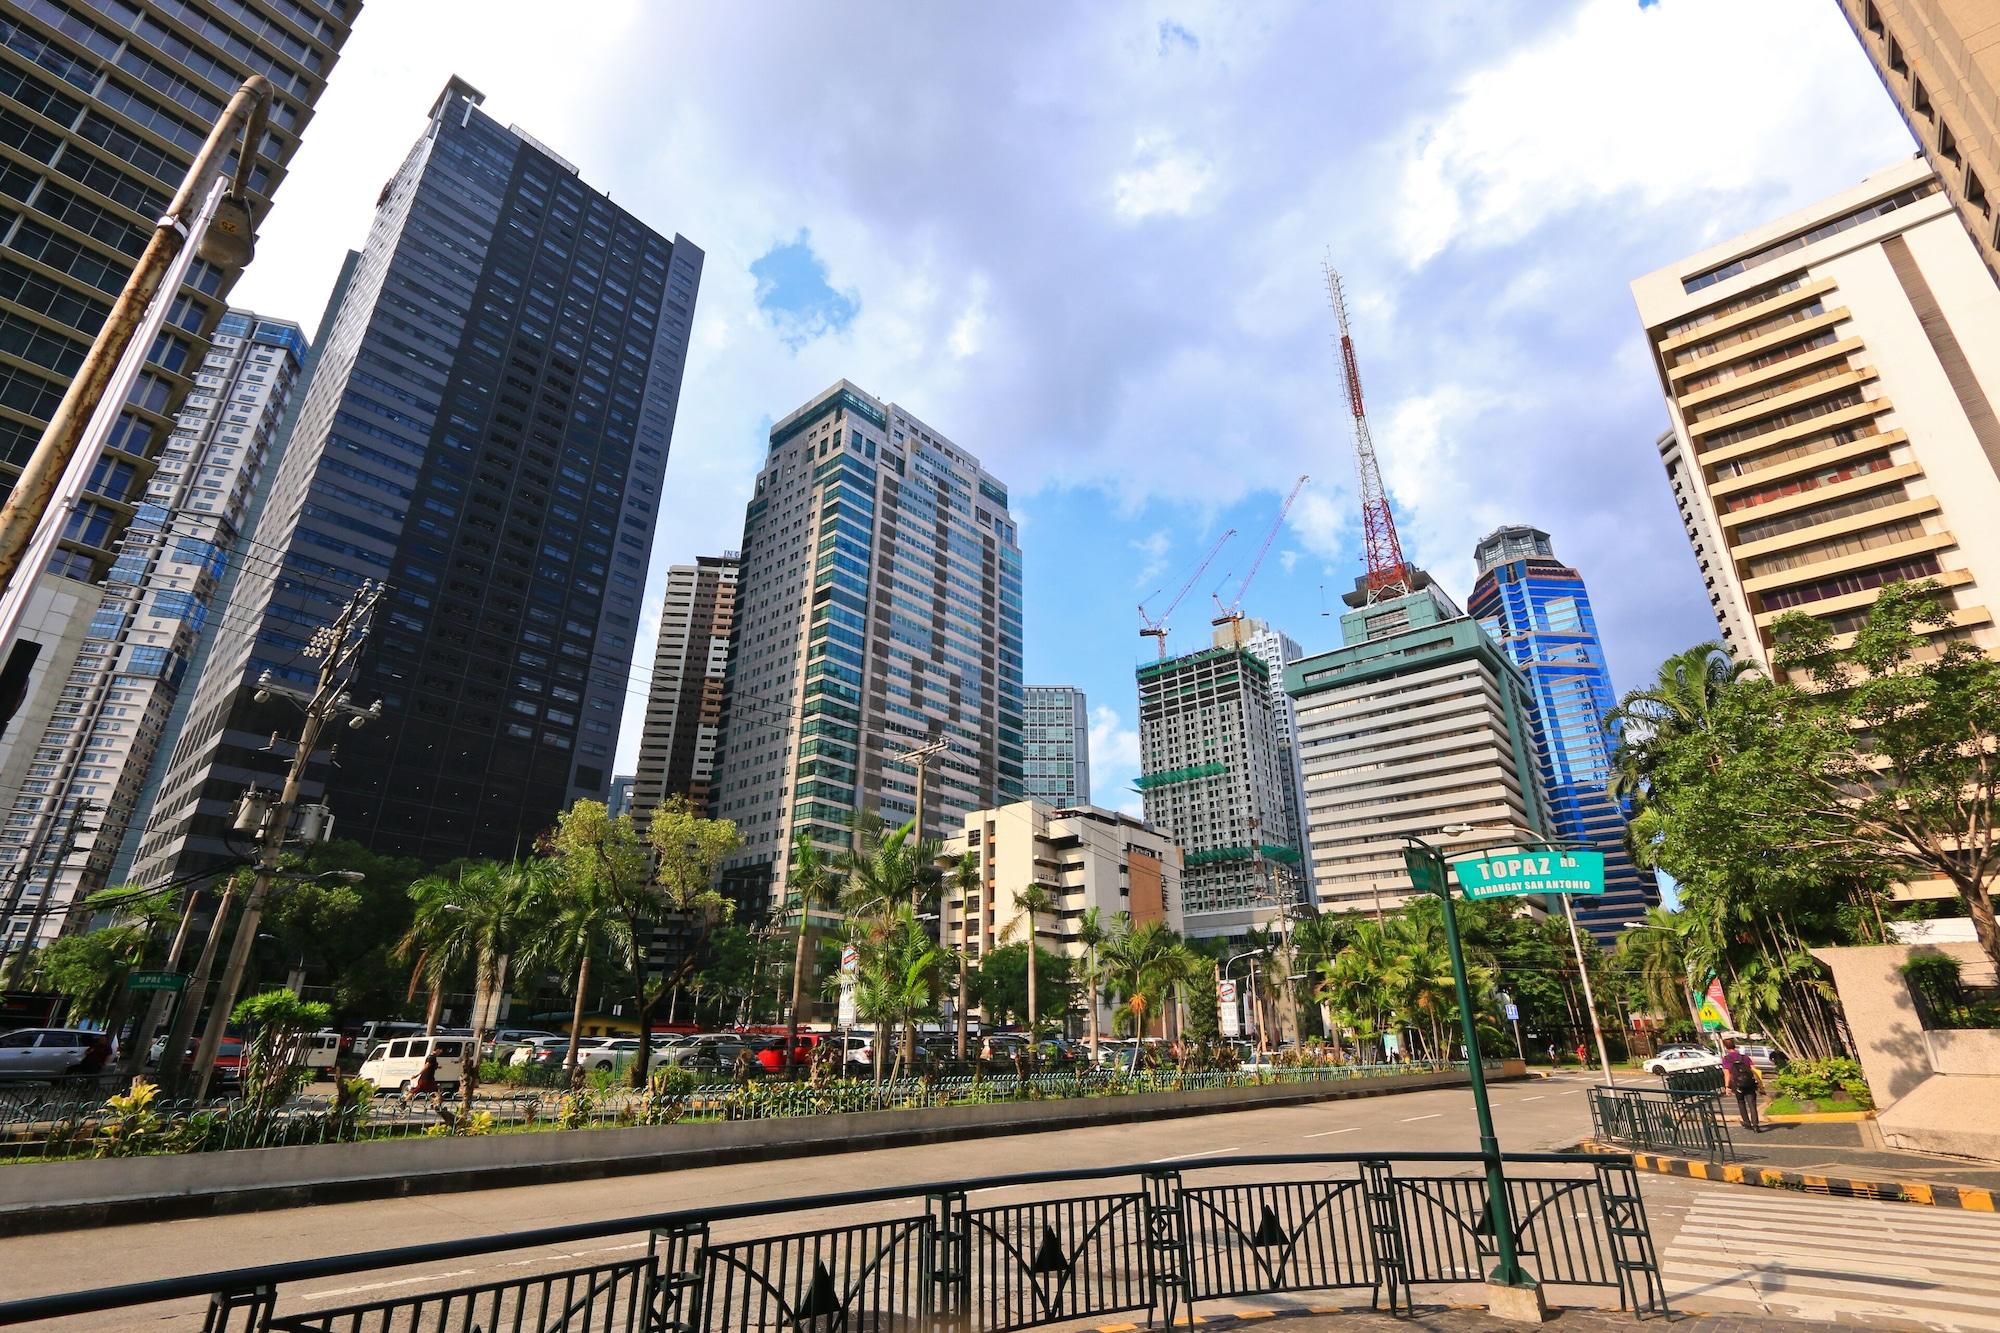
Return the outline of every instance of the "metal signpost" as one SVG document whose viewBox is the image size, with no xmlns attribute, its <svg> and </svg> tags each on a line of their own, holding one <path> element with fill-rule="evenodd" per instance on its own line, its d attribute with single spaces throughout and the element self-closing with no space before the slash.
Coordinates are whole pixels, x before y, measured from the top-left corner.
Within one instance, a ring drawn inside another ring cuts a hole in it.
<svg viewBox="0 0 2000 1333">
<path fill-rule="evenodd" d="M 1487 1181 L 1488 1207 L 1483 1229 L 1490 1229 L 1497 1252 L 1497 1262 L 1489 1277 L 1494 1285 L 1536 1292 L 1539 1306 L 1539 1286 L 1520 1264 L 1516 1248 L 1515 1226 L 1484 1077 L 1476 1024 L 1454 904 L 1441 852 L 1415 836 L 1405 834 L 1404 858 L 1412 883 L 1418 891 L 1434 893 L 1440 900 L 1467 1060 L 1468 1076 L 1476 1114 L 1481 1152 Z"/>
</svg>

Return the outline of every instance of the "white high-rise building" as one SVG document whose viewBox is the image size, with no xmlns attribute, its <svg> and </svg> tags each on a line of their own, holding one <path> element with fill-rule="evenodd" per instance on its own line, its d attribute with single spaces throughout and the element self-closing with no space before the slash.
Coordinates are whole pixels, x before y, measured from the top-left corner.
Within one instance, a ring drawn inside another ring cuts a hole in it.
<svg viewBox="0 0 2000 1333">
<path fill-rule="evenodd" d="M 833 851 L 849 846 L 855 812 L 878 813 L 893 827 L 914 817 L 919 773 L 903 756 L 934 738 L 946 744 L 924 769 L 924 830 L 936 838 L 958 830 L 966 813 L 1018 800 L 1023 793 L 1023 716 L 1021 558 L 1006 488 L 969 453 L 905 410 L 841 381 L 777 422 L 746 514 L 711 810 L 738 825 L 745 847 L 723 870 L 724 889 L 749 913 L 780 902 L 791 845 L 798 830 Z"/>
<path fill-rule="evenodd" d="M 1846 637 L 1862 624 L 1881 586 L 1926 578 L 1943 585 L 1954 623 L 1938 631 L 2000 653 L 1992 608 L 2000 576 L 2000 291 L 1925 163 L 1913 160 L 1875 174 L 1849 190 L 1645 276 L 1632 285 L 1673 426 L 1661 449 L 1726 642 L 1738 656 L 1769 664 L 1772 622 L 1788 611 L 1805 611 Z"/>
<path fill-rule="evenodd" d="M 1026 691 L 1025 786 L 1027 796 L 1058 808 L 1090 803 L 1091 795 L 1088 709 L 1084 691 L 1068 686 L 1028 686 Z"/>
<path fill-rule="evenodd" d="M 631 812 L 642 833 L 649 828 L 653 812 L 664 800 L 677 795 L 687 797 L 697 809 L 706 809 L 712 781 L 735 609 L 739 561 L 735 552 L 669 567 L 635 778 L 630 795 Z"/>
<path fill-rule="evenodd" d="M 0 841 L 0 935 L 12 949 L 31 936 L 39 942 L 88 923 L 68 905 L 104 887 L 134 811 L 142 805 L 160 743 L 181 704 L 189 666 L 210 630 L 232 614 L 216 594 L 227 570 L 272 559 L 244 534 L 253 499 L 298 381 L 308 346 L 299 325 L 232 309 L 222 318 L 103 586 L 102 602 L 83 628 L 83 641 L 51 713 L 27 714 L 41 726 L 20 726 L 0 757 L 0 790 L 14 793 Z M 64 836 L 77 801 L 88 811 L 71 848 Z"/>
</svg>

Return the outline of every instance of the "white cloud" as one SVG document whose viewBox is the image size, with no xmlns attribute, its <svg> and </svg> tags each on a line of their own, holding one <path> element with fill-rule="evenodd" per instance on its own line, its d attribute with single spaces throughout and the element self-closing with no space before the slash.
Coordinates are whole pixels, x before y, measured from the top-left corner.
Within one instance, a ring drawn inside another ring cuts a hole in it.
<svg viewBox="0 0 2000 1333">
<path fill-rule="evenodd" d="M 1141 136 L 1133 150 L 1140 164 L 1120 174 L 1113 180 L 1114 206 L 1117 215 L 1131 222 L 1159 215 L 1187 216 L 1213 181 L 1213 170 L 1206 161 L 1179 148 L 1162 136 Z"/>
<path fill-rule="evenodd" d="M 1629 0 L 1592 0 L 1543 36 L 1462 79 L 1448 111 L 1416 129 L 1415 155 L 1404 170 L 1395 227 L 1404 261 L 1419 267 L 1452 245 L 1495 246 L 1521 239 L 1550 218 L 1600 200 L 1619 198 L 1622 210 L 1647 209 L 1713 193 L 1749 192 L 1803 199 L 1824 188 L 1825 166 L 1880 138 L 1881 109 L 1853 93 L 1868 71 L 1853 34 L 1821 0 L 1683 1 L 1642 7 Z"/>
<path fill-rule="evenodd" d="M 1128 541 L 1130 548 L 1145 558 L 1143 563 L 1133 577 L 1133 586 L 1144 589 L 1165 571 L 1167 558 L 1172 546 L 1172 534 L 1165 529 L 1156 529 L 1144 538 Z"/>
<path fill-rule="evenodd" d="M 1140 758 L 1139 738 L 1136 729 L 1126 728 L 1118 711 L 1104 704 L 1092 707 L 1089 737 L 1093 803 L 1132 814 L 1142 814 L 1143 803 L 1138 793 L 1130 788 L 1139 774 Z"/>
<path fill-rule="evenodd" d="M 1287 574 L 1292 573 L 1301 558 L 1301 553 L 1295 549 L 1286 549 L 1279 552 L 1279 561 L 1282 571 Z"/>
</svg>

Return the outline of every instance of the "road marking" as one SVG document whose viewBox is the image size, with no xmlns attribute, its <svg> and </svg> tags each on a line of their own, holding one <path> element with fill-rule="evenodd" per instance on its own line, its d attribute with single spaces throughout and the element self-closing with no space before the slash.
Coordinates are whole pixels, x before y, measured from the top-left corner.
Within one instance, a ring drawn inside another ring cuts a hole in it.
<svg viewBox="0 0 2000 1333">
<path fill-rule="evenodd" d="M 1232 1152 L 1239 1151 L 1238 1147 L 1217 1148 L 1151 1160 L 1150 1164 L 1158 1164 L 1214 1156 Z"/>
<path fill-rule="evenodd" d="M 1314 1133 L 1302 1136 L 1306 1139 L 1312 1139 L 1357 1131 L 1361 1127 L 1357 1126 Z"/>
<path fill-rule="evenodd" d="M 1523 1102 L 1528 1102 L 1546 1099 L 1546 1094 L 1543 1094 L 1519 1099 Z"/>
<path fill-rule="evenodd" d="M 1414 1117 L 1405 1118 L 1399 1123 L 1411 1123 L 1416 1121 L 1427 1120 L 1433 1118 L 1439 1118 L 1443 1113 L 1432 1113 L 1432 1114 Z"/>
</svg>

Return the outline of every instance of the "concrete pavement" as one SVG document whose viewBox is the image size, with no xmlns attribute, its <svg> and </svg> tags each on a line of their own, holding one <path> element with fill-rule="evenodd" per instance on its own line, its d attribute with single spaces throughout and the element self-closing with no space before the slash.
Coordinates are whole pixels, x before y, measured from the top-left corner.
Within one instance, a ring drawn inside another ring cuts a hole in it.
<svg viewBox="0 0 2000 1333">
<path fill-rule="evenodd" d="M 1265 1109 L 1196 1119 L 1117 1125 L 974 1141 L 549 1185 L 119 1226 L 0 1240 L 0 1298 L 445 1239 L 747 1201 L 1040 1169 L 1165 1162 L 1252 1153 L 1471 1150 L 1477 1147 L 1468 1092 L 1450 1088 L 1354 1102 Z M 1906 1205 L 1785 1197 L 1736 1186 L 1645 1176 L 1642 1187 L 1675 1308 L 1764 1318 L 1800 1311 L 1820 1321 L 1849 1318 L 1875 1327 L 1998 1328 L 1982 1273 L 2000 1270 L 2000 1217 L 1952 1213 L 1961 1226 L 1935 1229 L 1935 1211 Z M 602 1262 L 644 1252 L 640 1237 L 610 1237 L 581 1244 L 310 1282 L 286 1292 L 286 1307 L 317 1306 L 511 1277 L 556 1267 Z M 1571 1076 L 1492 1090 L 1500 1140 L 1507 1151 L 1561 1150 L 1588 1133 L 1587 1079 Z M 63 1329 L 125 1329 L 138 1321 L 129 1312 L 67 1320 Z M 144 1322 L 150 1327 L 199 1328 L 199 1305 L 193 1303 Z M 846 1212 L 839 1223 L 908 1213 L 904 1203 Z M 833 1224 L 833 1217 L 793 1214 L 780 1225 L 787 1230 Z M 717 1239 L 758 1234 L 758 1223 L 719 1225 Z M 1347 1304 L 1335 1293 L 1296 1305 L 1299 1309 Z M 1871 1262 L 1862 1253 L 1872 1237 L 1888 1237 Z M 1236 1302 L 1236 1308 L 1275 1308 L 1271 1300 Z M 1226 1314 L 1231 1306 L 1203 1304 L 1203 1314 Z M 1471 1296 L 1461 1287 L 1443 1298 L 1464 1303 Z"/>
</svg>

